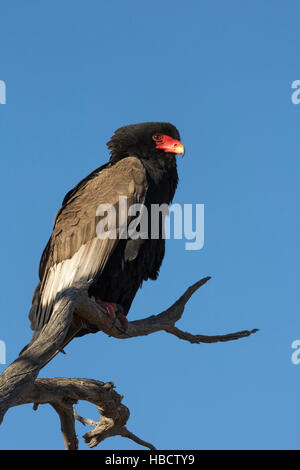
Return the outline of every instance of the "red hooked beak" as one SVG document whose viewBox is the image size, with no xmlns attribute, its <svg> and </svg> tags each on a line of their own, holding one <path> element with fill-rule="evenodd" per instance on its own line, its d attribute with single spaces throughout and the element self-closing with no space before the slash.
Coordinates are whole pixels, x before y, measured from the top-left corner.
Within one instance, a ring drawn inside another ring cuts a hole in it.
<svg viewBox="0 0 300 470">
<path fill-rule="evenodd" d="M 172 138 L 166 135 L 160 135 L 162 134 L 158 135 L 153 135 L 153 139 L 156 143 L 156 148 L 164 150 L 166 152 L 177 154 L 179 154 L 183 157 L 185 153 L 185 149 L 182 143 L 178 140 Z"/>
</svg>

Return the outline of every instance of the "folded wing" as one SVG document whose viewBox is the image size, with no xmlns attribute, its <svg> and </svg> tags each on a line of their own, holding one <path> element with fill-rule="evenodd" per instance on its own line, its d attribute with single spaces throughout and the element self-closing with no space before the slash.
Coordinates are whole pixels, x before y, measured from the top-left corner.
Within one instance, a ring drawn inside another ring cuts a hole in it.
<svg viewBox="0 0 300 470">
<path fill-rule="evenodd" d="M 52 234 L 42 256 L 40 266 L 40 284 L 37 288 L 34 296 L 33 303 L 29 316 L 32 329 L 39 330 L 49 321 L 57 295 L 80 280 L 92 281 L 100 275 L 118 242 L 118 238 L 122 230 L 128 226 L 130 219 L 123 203 L 119 214 L 119 205 L 120 197 L 126 198 L 127 210 L 132 204 L 144 202 L 146 193 L 148 188 L 145 169 L 139 159 L 132 157 L 127 157 L 113 165 L 102 169 L 91 178 L 86 178 L 71 195 L 57 214 Z M 98 210 L 101 204 L 108 204 L 115 209 L 116 219 L 116 224 L 111 227 L 111 239 L 106 232 L 106 238 L 100 238 L 97 234 L 97 227 L 100 222 L 104 226 L 104 221 Z"/>
</svg>

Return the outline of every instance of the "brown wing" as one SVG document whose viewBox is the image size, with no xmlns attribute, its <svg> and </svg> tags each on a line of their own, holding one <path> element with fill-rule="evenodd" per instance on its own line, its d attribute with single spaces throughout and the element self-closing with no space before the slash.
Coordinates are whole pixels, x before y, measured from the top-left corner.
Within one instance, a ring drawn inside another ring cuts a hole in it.
<svg viewBox="0 0 300 470">
<path fill-rule="evenodd" d="M 97 225 L 101 219 L 97 213 L 98 205 L 107 204 L 114 206 L 117 215 L 119 211 L 119 199 L 121 195 L 127 198 L 127 209 L 134 203 L 143 203 L 147 188 L 146 172 L 140 160 L 134 157 L 127 157 L 110 167 L 102 170 L 85 184 L 79 188 L 57 214 L 53 231 L 50 239 L 41 259 L 42 266 L 41 275 L 41 282 L 38 294 L 38 301 L 33 306 L 30 313 L 30 317 L 33 329 L 38 330 L 49 320 L 55 299 L 58 293 L 69 287 L 74 283 L 83 280 L 88 281 L 94 279 L 103 269 L 118 241 L 118 235 L 122 228 L 118 217 L 114 228 L 117 237 L 101 239 L 97 235 Z M 126 226 L 129 221 L 127 213 L 121 217 Z"/>
</svg>

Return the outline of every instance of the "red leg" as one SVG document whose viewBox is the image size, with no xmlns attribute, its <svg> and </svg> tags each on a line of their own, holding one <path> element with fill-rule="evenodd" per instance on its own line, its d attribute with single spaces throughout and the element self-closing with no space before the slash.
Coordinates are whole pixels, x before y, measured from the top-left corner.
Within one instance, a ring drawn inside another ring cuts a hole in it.
<svg viewBox="0 0 300 470">
<path fill-rule="evenodd" d="M 129 322 L 127 318 L 124 314 L 118 314 L 118 318 L 120 321 L 120 322 L 125 330 L 128 329 L 129 325 Z"/>
<path fill-rule="evenodd" d="M 129 321 L 128 321 L 126 316 L 122 313 L 124 311 L 121 305 L 119 305 L 113 302 L 109 302 L 103 301 L 102 300 L 98 298 L 92 297 L 93 300 L 107 311 L 110 318 L 113 322 L 117 316 L 122 326 L 125 330 L 129 327 Z"/>
<path fill-rule="evenodd" d="M 117 304 L 113 302 L 105 302 L 98 298 L 95 298 L 95 302 L 102 307 L 108 312 L 108 314 L 112 321 L 114 321 L 116 317 L 117 308 Z"/>
</svg>

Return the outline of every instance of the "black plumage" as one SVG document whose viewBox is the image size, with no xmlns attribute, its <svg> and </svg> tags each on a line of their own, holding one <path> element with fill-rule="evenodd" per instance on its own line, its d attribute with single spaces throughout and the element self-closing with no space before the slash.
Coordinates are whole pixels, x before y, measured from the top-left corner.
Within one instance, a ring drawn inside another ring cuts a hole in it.
<svg viewBox="0 0 300 470">
<path fill-rule="evenodd" d="M 152 122 L 126 126 L 117 130 L 107 145 L 111 154 L 109 162 L 95 170 L 68 192 L 56 217 L 52 234 L 42 255 L 39 272 L 40 282 L 35 291 L 29 316 L 32 329 L 38 332 L 49 320 L 57 294 L 77 281 L 84 280 L 90 281 L 89 294 L 107 302 L 113 302 L 120 305 L 126 316 L 137 291 L 143 282 L 148 279 L 156 279 L 165 253 L 165 240 L 161 237 L 157 239 L 113 239 L 101 240 L 97 237 L 96 229 L 99 218 L 96 214 L 97 207 L 102 203 L 113 204 L 118 211 L 119 196 L 127 196 L 128 204 L 143 203 L 148 210 L 148 219 L 149 232 L 151 225 L 151 204 L 170 204 L 174 196 L 178 181 L 175 153 L 183 153 L 178 148 L 180 137 L 176 128 L 168 123 L 156 123 Z M 80 336 L 86 333 L 97 331 L 93 325 L 86 325 L 83 329 L 74 331 L 73 336 Z M 164 137 L 172 142 L 164 145 Z M 128 216 L 127 225 L 131 221 Z"/>
</svg>

